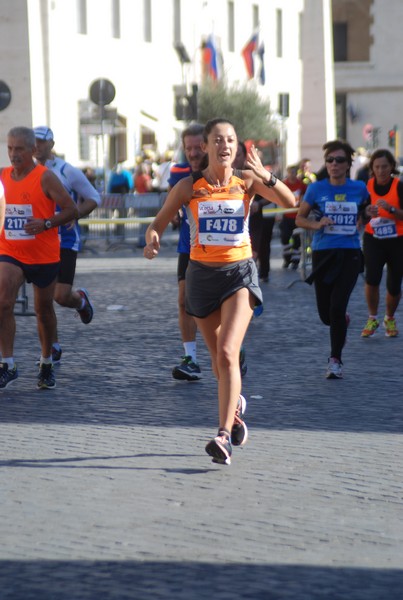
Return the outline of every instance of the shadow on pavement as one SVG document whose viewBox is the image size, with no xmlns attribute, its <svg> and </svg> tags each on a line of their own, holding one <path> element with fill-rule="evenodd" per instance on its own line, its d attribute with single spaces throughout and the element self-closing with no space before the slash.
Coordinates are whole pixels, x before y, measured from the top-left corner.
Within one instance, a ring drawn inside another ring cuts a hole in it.
<svg viewBox="0 0 403 600">
<path fill-rule="evenodd" d="M 403 571 L 392 570 L 352 569 L 345 567 L 336 568 L 311 566 L 242 564 L 153 562 L 145 557 L 145 561 L 96 561 L 92 562 L 58 561 L 1 561 L 0 567 L 1 600 L 122 600 L 126 599 L 141 600 L 204 600 L 214 597 L 224 600 L 239 598 L 251 600 L 400 600 L 403 581 Z M 211 550 L 214 555 L 220 552 L 217 547 Z"/>
</svg>

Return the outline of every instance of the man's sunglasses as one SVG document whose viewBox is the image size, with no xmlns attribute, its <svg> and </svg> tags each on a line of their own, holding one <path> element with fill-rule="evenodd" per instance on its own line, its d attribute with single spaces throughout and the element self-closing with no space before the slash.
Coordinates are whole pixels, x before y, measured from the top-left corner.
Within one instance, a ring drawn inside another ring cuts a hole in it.
<svg viewBox="0 0 403 600">
<path fill-rule="evenodd" d="M 347 162 L 347 159 L 344 157 L 338 156 L 336 157 L 328 157 L 325 159 L 326 163 L 331 163 L 336 162 L 337 164 L 341 164 Z"/>
</svg>

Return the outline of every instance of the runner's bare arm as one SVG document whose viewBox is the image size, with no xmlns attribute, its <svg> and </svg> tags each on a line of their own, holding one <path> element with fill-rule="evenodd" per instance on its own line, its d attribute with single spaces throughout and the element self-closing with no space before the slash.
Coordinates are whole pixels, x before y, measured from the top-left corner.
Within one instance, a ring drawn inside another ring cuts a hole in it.
<svg viewBox="0 0 403 600">
<path fill-rule="evenodd" d="M 186 177 L 177 183 L 170 191 L 162 207 L 146 231 L 146 245 L 144 248 L 144 256 L 149 259 L 155 258 L 159 251 L 161 238 L 166 228 L 173 219 L 181 207 L 183 205 L 188 203 L 192 195 L 192 177 Z"/>
<path fill-rule="evenodd" d="M 313 230 L 319 230 L 328 225 L 333 225 L 333 220 L 323 215 L 319 221 L 308 219 L 309 215 L 312 209 L 311 205 L 307 202 L 303 201 L 300 206 L 296 218 L 296 226 L 306 229 Z"/>
</svg>

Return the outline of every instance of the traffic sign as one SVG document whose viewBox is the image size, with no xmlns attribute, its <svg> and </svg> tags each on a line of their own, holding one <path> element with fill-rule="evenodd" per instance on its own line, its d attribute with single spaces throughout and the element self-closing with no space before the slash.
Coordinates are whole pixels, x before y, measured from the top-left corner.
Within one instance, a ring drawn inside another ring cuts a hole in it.
<svg viewBox="0 0 403 600">
<path fill-rule="evenodd" d="M 100 106 L 104 106 L 111 103 L 115 97 L 116 92 L 115 87 L 112 82 L 106 79 L 98 79 L 93 82 L 90 87 L 90 99 L 96 104 Z"/>
<path fill-rule="evenodd" d="M 10 104 L 11 98 L 11 91 L 7 84 L 3 81 L 0 81 L 0 110 L 6 109 L 9 104 Z"/>
</svg>

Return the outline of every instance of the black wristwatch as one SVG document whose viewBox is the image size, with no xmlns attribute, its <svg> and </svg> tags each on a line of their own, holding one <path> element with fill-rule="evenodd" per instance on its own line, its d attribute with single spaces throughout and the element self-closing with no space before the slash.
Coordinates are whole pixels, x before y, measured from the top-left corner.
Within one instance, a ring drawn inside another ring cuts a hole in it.
<svg viewBox="0 0 403 600">
<path fill-rule="evenodd" d="M 276 185 L 277 181 L 277 177 L 272 173 L 271 172 L 271 177 L 269 181 L 268 182 L 266 181 L 263 183 L 268 187 L 273 187 Z"/>
<path fill-rule="evenodd" d="M 53 226 L 51 221 L 48 219 L 44 219 L 44 228 L 45 230 L 49 230 Z"/>
<path fill-rule="evenodd" d="M 396 213 L 396 208 L 394 206 L 390 206 L 389 209 L 389 213 L 393 214 Z"/>
</svg>

